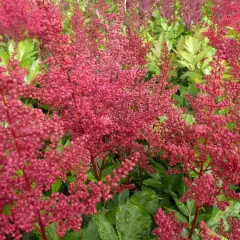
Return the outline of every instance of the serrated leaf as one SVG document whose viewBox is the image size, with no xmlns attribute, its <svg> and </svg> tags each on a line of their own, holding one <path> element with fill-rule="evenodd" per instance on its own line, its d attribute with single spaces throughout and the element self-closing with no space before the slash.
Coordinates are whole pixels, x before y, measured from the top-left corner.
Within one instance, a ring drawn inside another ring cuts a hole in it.
<svg viewBox="0 0 240 240">
<path fill-rule="evenodd" d="M 162 184 L 158 179 L 152 178 L 147 178 L 149 179 L 145 179 L 143 182 L 143 184 L 149 187 L 151 187 L 155 189 L 161 189 L 163 185 Z"/>
<path fill-rule="evenodd" d="M 184 67 L 186 67 L 190 69 L 190 64 L 186 62 L 179 60 L 176 61 L 179 63 Z"/>
<path fill-rule="evenodd" d="M 2 65 L 6 66 L 9 58 L 9 56 L 8 52 L 3 49 L 0 49 L 0 55 L 1 65 Z"/>
<path fill-rule="evenodd" d="M 116 220 L 116 225 L 119 236 L 121 240 L 142 240 L 146 239 L 146 234 L 148 237 L 149 233 L 151 224 L 151 219 L 149 215 L 146 211 L 144 211 L 139 207 L 129 202 L 128 203 L 120 205 L 117 211 Z"/>
<path fill-rule="evenodd" d="M 197 39 L 191 36 L 190 36 L 186 39 L 185 44 L 185 49 L 190 53 L 193 55 L 197 53 L 200 50 L 201 46 L 201 42 Z"/>
<path fill-rule="evenodd" d="M 33 62 L 29 70 L 29 74 L 27 76 L 27 83 L 30 83 L 32 79 L 34 79 L 40 71 L 39 59 L 38 59 L 34 61 Z"/>
<path fill-rule="evenodd" d="M 46 228 L 46 232 L 47 238 L 49 240 L 60 240 L 60 237 L 57 235 L 56 230 L 56 226 L 54 223 L 50 225 Z"/>
<path fill-rule="evenodd" d="M 149 214 L 154 214 L 158 208 L 159 204 L 159 198 L 156 193 L 156 192 L 152 190 L 151 192 L 149 191 L 141 191 L 135 192 L 135 193 L 129 200 L 132 204 L 137 205 L 139 205 L 140 204 L 143 209 L 144 207 Z"/>
<path fill-rule="evenodd" d="M 204 50 L 200 52 L 194 59 L 194 64 L 198 64 L 196 63 L 201 62 L 201 60 L 205 57 L 206 53 L 206 50 Z"/>
<path fill-rule="evenodd" d="M 153 49 L 152 50 L 153 53 L 158 60 L 161 56 L 162 51 L 164 44 L 164 34 L 162 33 L 159 38 L 155 44 Z"/>
<path fill-rule="evenodd" d="M 117 206 L 115 206 L 111 208 L 105 215 L 105 216 L 109 222 L 110 222 L 114 225 L 116 225 L 116 218 Z"/>
<path fill-rule="evenodd" d="M 82 235 L 81 231 L 77 231 L 79 232 L 71 232 L 67 234 L 64 238 L 64 240 L 78 240 L 82 239 L 82 237 L 81 239 Z"/>
<path fill-rule="evenodd" d="M 130 192 L 128 191 L 130 190 L 125 190 L 125 191 L 119 194 L 118 199 L 118 200 L 120 204 L 125 203 L 129 197 Z"/>
<path fill-rule="evenodd" d="M 195 214 L 195 210 L 196 208 L 194 200 L 187 200 L 187 204 L 188 212 L 189 216 L 193 216 Z"/>
<path fill-rule="evenodd" d="M 216 229 L 216 228 L 218 224 L 220 219 L 223 218 L 225 224 L 228 226 L 227 221 L 227 219 L 229 216 L 238 218 L 239 220 L 240 218 L 240 202 L 234 201 L 230 201 L 230 206 L 228 206 L 224 213 L 223 211 L 222 211 L 215 207 L 212 213 L 212 217 L 207 221 L 208 226 L 214 229 Z"/>
<path fill-rule="evenodd" d="M 185 40 L 183 36 L 181 34 L 181 36 L 176 47 L 178 51 L 183 51 L 184 50 L 184 46 Z"/>
<path fill-rule="evenodd" d="M 94 217 L 94 222 L 96 223 L 99 235 L 102 240 L 110 240 L 108 239 L 114 240 L 118 240 L 118 238 L 115 230 L 111 223 L 106 219 L 106 217 L 101 214 L 98 214 L 98 215 Z"/>
<path fill-rule="evenodd" d="M 179 56 L 183 59 L 187 61 L 188 63 L 192 63 L 193 61 L 194 56 L 189 53 L 185 51 L 180 51 L 182 50 L 178 51 Z"/>
<path fill-rule="evenodd" d="M 101 240 L 100 236 L 99 235 L 96 223 L 92 220 L 88 223 L 88 224 L 87 228 L 85 228 L 81 230 L 82 236 L 81 240 Z M 74 238 L 73 240 L 75 240 Z"/>
<path fill-rule="evenodd" d="M 210 58 L 206 58 L 208 59 L 205 59 L 202 65 L 202 68 L 201 66 L 202 71 L 206 69 L 209 65 L 209 63 L 213 60 Z"/>
<path fill-rule="evenodd" d="M 165 191 L 168 190 L 170 193 L 170 191 L 175 192 L 177 192 L 182 181 L 182 176 L 178 174 L 166 174 L 164 177 L 164 178 L 163 182 Z"/>
<path fill-rule="evenodd" d="M 176 216 L 176 218 L 179 222 L 183 222 L 187 223 L 188 221 L 186 217 L 187 216 L 185 216 L 180 212 L 174 209 L 167 207 L 163 207 L 164 209 L 165 210 L 169 213 L 174 212 Z"/>
<path fill-rule="evenodd" d="M 185 216 L 189 216 L 189 214 L 187 206 L 177 198 L 174 198 L 174 200 L 178 208 Z"/>
<path fill-rule="evenodd" d="M 11 40 L 8 45 L 8 53 L 10 57 L 11 57 L 14 51 L 15 44 L 13 40 Z"/>
</svg>

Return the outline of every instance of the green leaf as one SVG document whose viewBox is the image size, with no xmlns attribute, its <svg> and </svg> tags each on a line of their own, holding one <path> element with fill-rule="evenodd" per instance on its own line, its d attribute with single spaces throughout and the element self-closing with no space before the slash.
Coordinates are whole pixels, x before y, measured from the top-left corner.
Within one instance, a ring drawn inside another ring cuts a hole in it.
<svg viewBox="0 0 240 240">
<path fill-rule="evenodd" d="M 194 56 L 187 52 L 183 51 L 179 50 L 181 51 L 178 51 L 179 54 L 181 58 L 185 60 L 189 63 L 192 63 L 193 62 L 193 58 Z"/>
<path fill-rule="evenodd" d="M 163 182 L 165 191 L 168 190 L 168 192 L 177 192 L 179 191 L 179 187 L 181 184 L 182 180 L 182 176 L 178 174 L 166 174 L 164 177 L 164 178 Z"/>
<path fill-rule="evenodd" d="M 19 42 L 18 47 L 17 56 L 18 60 L 22 62 L 22 61 L 27 59 L 31 59 L 34 54 L 36 54 L 36 51 L 34 49 L 34 42 L 29 39 L 25 39 L 27 40 L 21 41 Z M 26 67 L 25 65 L 24 67 Z"/>
<path fill-rule="evenodd" d="M 157 59 L 157 60 L 160 59 L 162 52 L 164 44 L 164 34 L 162 33 L 159 38 L 155 44 L 153 49 L 152 50 L 152 51 L 154 55 Z"/>
<path fill-rule="evenodd" d="M 161 189 L 163 185 L 162 184 L 158 179 L 150 178 L 146 179 L 143 181 L 143 184 L 149 187 L 151 187 L 155 189 Z"/>
<path fill-rule="evenodd" d="M 87 174 L 87 176 L 88 180 L 92 181 L 97 182 L 97 180 L 94 175 L 90 170 Z"/>
<path fill-rule="evenodd" d="M 176 47 L 178 51 L 183 51 L 184 50 L 184 46 L 185 40 L 183 36 L 181 34 L 181 36 Z"/>
<path fill-rule="evenodd" d="M 174 200 L 178 208 L 185 216 L 189 216 L 189 214 L 187 206 L 183 203 L 177 198 L 174 198 Z"/>
<path fill-rule="evenodd" d="M 21 177 L 25 174 L 23 174 L 23 170 L 22 169 L 18 169 L 16 173 L 19 177 Z"/>
<path fill-rule="evenodd" d="M 188 221 L 186 217 L 187 216 L 185 216 L 180 212 L 174 209 L 166 207 L 163 207 L 163 209 L 167 211 L 169 213 L 174 212 L 176 214 L 176 218 L 179 222 L 183 222 L 187 223 Z"/>
<path fill-rule="evenodd" d="M 99 235 L 102 240 L 110 240 L 108 239 L 114 240 L 118 240 L 117 234 L 112 225 L 102 214 L 98 214 L 98 215 L 94 217 L 94 222 L 96 223 Z"/>
<path fill-rule="evenodd" d="M 64 240 L 73 240 L 82 239 L 82 237 L 81 239 L 82 235 L 81 231 L 76 232 L 72 231 L 74 232 L 69 232 L 64 238 Z"/>
<path fill-rule="evenodd" d="M 176 61 L 181 64 L 183 67 L 188 67 L 186 68 L 190 69 L 190 64 L 186 62 L 179 60 Z"/>
<path fill-rule="evenodd" d="M 193 124 L 195 120 L 194 116 L 190 114 L 185 114 L 183 115 L 185 120 L 188 126 L 189 124 L 190 126 L 193 125 Z"/>
<path fill-rule="evenodd" d="M 194 216 L 196 207 L 195 204 L 194 200 L 187 200 L 187 204 L 188 212 L 189 216 Z"/>
<path fill-rule="evenodd" d="M 230 201 L 230 206 L 228 206 L 224 213 L 223 211 L 222 211 L 217 208 L 214 208 L 213 213 L 212 211 L 212 216 L 208 221 L 207 223 L 209 227 L 213 228 L 215 230 L 217 227 L 220 219 L 223 218 L 225 224 L 228 226 L 227 221 L 227 219 L 229 216 L 238 218 L 239 220 L 240 218 L 240 202 L 236 201 Z"/>
<path fill-rule="evenodd" d="M 4 206 L 2 210 L 2 214 L 7 215 L 7 216 L 10 215 L 11 206 L 12 205 L 8 204 Z"/>
<path fill-rule="evenodd" d="M 114 226 L 116 223 L 116 218 L 117 206 L 113 206 L 105 215 L 105 216 L 109 222 L 111 222 Z"/>
<path fill-rule="evenodd" d="M 203 63 L 201 68 L 203 72 L 204 69 L 205 71 L 205 67 L 206 69 L 209 65 L 209 63 L 213 60 L 210 58 L 206 58 L 208 59 L 205 59 Z"/>
<path fill-rule="evenodd" d="M 10 57 L 11 58 L 14 51 L 15 44 L 13 40 L 11 40 L 8 45 L 8 53 Z"/>
<path fill-rule="evenodd" d="M 1 65 L 2 65 L 6 66 L 8 62 L 9 56 L 8 52 L 4 49 L 1 49 L 0 47 L 0 55 Z"/>
<path fill-rule="evenodd" d="M 60 237 L 57 235 L 56 230 L 56 226 L 54 223 L 50 225 L 46 228 L 46 232 L 47 238 L 49 240 L 60 240 Z"/>
<path fill-rule="evenodd" d="M 188 91 L 191 96 L 196 96 L 197 95 L 199 90 L 196 88 L 194 84 L 192 84 L 188 87 Z"/>
<path fill-rule="evenodd" d="M 129 197 L 130 192 L 128 191 L 130 190 L 125 190 L 125 191 L 119 194 L 118 199 L 118 200 L 120 204 L 125 203 Z"/>
<path fill-rule="evenodd" d="M 121 240 L 145 240 L 147 235 L 149 235 L 151 223 L 151 219 L 148 213 L 142 209 L 138 206 L 132 204 L 132 203 L 128 202 L 128 203 L 120 205 L 117 212 L 116 219 L 116 225 L 119 236 Z"/>
<path fill-rule="evenodd" d="M 158 208 L 159 204 L 159 198 L 154 190 L 150 191 L 138 191 L 134 193 L 134 194 L 129 200 L 132 204 L 137 205 L 141 205 L 141 207 L 146 209 L 149 214 L 154 214 Z"/>
<path fill-rule="evenodd" d="M 186 39 L 185 44 L 185 49 L 190 53 L 193 55 L 194 55 L 200 50 L 201 46 L 201 42 L 197 39 L 191 36 L 190 36 Z"/>
<path fill-rule="evenodd" d="M 88 223 L 88 224 L 87 228 L 85 228 L 81 230 L 82 236 L 81 240 L 101 240 L 101 239 L 98 232 L 97 226 L 93 219 Z M 71 239 L 74 240 L 76 239 Z"/>
<path fill-rule="evenodd" d="M 195 58 L 194 60 L 194 64 L 197 64 L 199 62 L 205 57 L 206 53 L 205 51 L 201 51 Z"/>
<path fill-rule="evenodd" d="M 40 71 L 39 59 L 38 59 L 34 61 L 33 62 L 29 70 L 29 73 L 26 78 L 26 82 L 28 83 L 32 82 L 30 81 L 35 78 Z"/>
<path fill-rule="evenodd" d="M 60 179 L 56 179 L 56 182 L 55 183 L 51 185 L 51 189 L 53 193 L 54 193 L 58 192 L 62 184 L 62 180 Z"/>
</svg>

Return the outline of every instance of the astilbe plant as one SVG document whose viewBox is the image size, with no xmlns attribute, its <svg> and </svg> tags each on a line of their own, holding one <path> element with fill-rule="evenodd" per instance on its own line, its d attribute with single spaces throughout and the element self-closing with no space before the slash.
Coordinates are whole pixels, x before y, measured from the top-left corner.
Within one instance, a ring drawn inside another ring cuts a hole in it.
<svg viewBox="0 0 240 240">
<path fill-rule="evenodd" d="M 5 214 L 1 214 L 1 240 L 10 235 L 19 240 L 22 232 L 29 232 L 36 228 L 41 232 L 42 238 L 46 239 L 45 227 L 52 223 L 57 223 L 58 234 L 63 237 L 66 230 L 80 230 L 82 221 L 82 215 L 96 214 L 96 203 L 101 201 L 103 203 L 111 197 L 111 193 L 122 189 L 118 184 L 121 179 L 126 177 L 138 162 L 141 168 L 152 171 L 147 158 L 148 154 L 143 145 L 139 144 L 137 140 L 144 139 L 151 142 L 154 137 L 152 127 L 160 115 L 168 115 L 171 120 L 173 105 L 171 97 L 175 89 L 167 83 L 167 78 L 162 75 L 162 81 L 156 85 L 157 77 L 148 82 L 144 81 L 146 73 L 145 58 L 148 48 L 140 39 L 135 28 L 127 28 L 126 34 L 122 33 L 124 18 L 123 2 L 119 2 L 118 13 L 106 14 L 107 5 L 103 8 L 98 8 L 98 15 L 92 18 L 91 23 L 85 27 L 83 15 L 76 6 L 72 24 L 73 33 L 68 36 L 62 33 L 62 16 L 58 7 L 47 1 L 36 1 L 32 0 L 14 1 L 5 0 L 0 3 L 1 20 L 1 34 L 6 34 L 17 41 L 27 35 L 38 38 L 40 42 L 39 51 L 43 67 L 42 72 L 30 85 L 24 85 L 24 75 L 14 62 L 9 64 L 6 69 L 1 70 L 1 110 L 0 114 L 1 130 L 1 180 L 1 213 L 8 205 L 11 209 Z M 106 182 L 101 182 L 102 168 L 106 156 L 109 152 L 118 153 L 121 161 L 121 166 L 106 177 Z M 67 175 L 70 171 L 76 180 L 70 183 L 67 193 L 55 193 L 51 191 L 51 186 L 56 180 L 67 181 Z M 39 109 L 34 109 L 24 105 L 18 97 L 32 98 L 50 106 L 49 112 L 45 114 Z M 62 154 L 58 149 L 58 140 L 65 135 L 70 136 L 70 145 L 64 148 Z M 92 166 L 96 181 L 87 181 L 87 172 Z"/>
<path fill-rule="evenodd" d="M 191 29 L 192 25 L 198 24 L 201 19 L 202 15 L 201 9 L 202 5 L 202 4 L 204 0 L 181 0 L 181 9 L 183 17 L 188 28 L 189 29 Z"/>
<path fill-rule="evenodd" d="M 61 134 L 61 129 L 57 122 L 52 119 L 46 119 L 41 110 L 35 109 L 31 109 L 23 105 L 18 96 L 23 94 L 26 89 L 24 85 L 24 74 L 18 67 L 16 62 L 9 63 L 7 70 L 1 67 L 0 104 L 1 102 L 0 119 L 0 132 L 1 142 L 0 146 L 1 152 L 1 201 L 1 210 L 8 205 L 10 209 L 9 215 L 5 215 L 1 214 L 1 239 L 4 239 L 4 235 L 12 234 L 16 240 L 20 238 L 20 231 L 31 231 L 34 223 L 38 222 L 41 227 L 41 211 L 44 207 L 44 201 L 41 201 L 42 191 L 47 191 L 59 173 L 57 164 L 54 160 L 51 155 L 41 153 L 44 144 L 44 140 L 49 139 L 54 144 L 58 136 L 55 134 Z"/>
<path fill-rule="evenodd" d="M 20 240 L 22 232 L 29 232 L 36 228 L 40 231 L 43 239 L 47 239 L 45 228 L 52 223 L 56 223 L 59 236 L 64 236 L 66 230 L 80 230 L 82 223 L 82 216 L 95 214 L 97 202 L 105 203 L 115 193 L 134 186 L 120 183 L 137 164 L 144 170 L 153 172 L 147 158 L 160 152 L 163 159 L 167 159 L 172 167 L 178 165 L 188 188 L 181 201 L 194 200 L 197 208 L 190 229 L 188 239 L 192 239 L 200 211 L 205 205 L 216 206 L 224 210 L 230 198 L 239 200 L 239 194 L 232 190 L 230 186 L 239 184 L 239 144 L 240 140 L 239 125 L 239 75 L 233 72 L 231 79 L 225 79 L 222 60 L 227 61 L 233 70 L 239 70 L 237 58 L 234 54 L 224 55 L 220 48 L 212 65 L 211 74 L 205 77 L 205 83 L 197 86 L 199 93 L 196 97 L 188 97 L 195 119 L 192 126 L 187 125 L 183 117 L 184 110 L 176 107 L 170 98 L 177 89 L 168 83 L 171 67 L 167 49 L 164 48 L 160 75 L 146 81 L 146 56 L 148 48 L 139 37 L 139 24 L 130 24 L 126 26 L 126 15 L 123 1 L 117 1 L 116 12 L 109 12 L 110 6 L 100 1 L 92 5 L 91 22 L 86 25 L 84 15 L 76 4 L 71 24 L 71 33 L 67 35 L 62 33 L 62 17 L 60 8 L 49 1 L 24 0 L 18 1 L 3 0 L 0 4 L 0 32 L 17 41 L 25 36 L 39 38 L 39 55 L 42 66 L 42 72 L 29 86 L 24 83 L 24 73 L 13 59 L 7 67 L 1 69 L 0 98 L 0 136 L 2 140 L 0 146 L 1 167 L 0 236 L 2 240 L 10 236 Z M 173 214 L 167 215 L 160 208 L 154 218 L 158 226 L 153 232 L 158 238 L 184 239 L 181 235 L 183 229 L 187 225 L 178 223 Z M 104 178 L 102 170 L 109 153 L 117 154 L 122 165 Z M 23 97 L 33 99 L 49 106 L 48 114 L 44 114 L 41 109 L 27 107 L 21 100 Z M 67 191 L 54 193 L 51 186 L 58 180 L 69 183 Z M 66 135 L 70 140 L 69 146 L 63 146 L 63 151 L 59 151 L 59 140 Z M 197 18 L 187 17 L 187 24 L 197 23 L 200 12 L 197 6 Z M 208 238 L 210 233 L 206 225 L 202 223 L 202 236 Z M 236 235 L 238 223 L 232 220 L 232 237 Z M 87 173 L 91 168 L 94 173 L 95 181 L 90 181 L 87 177 Z M 67 176 L 70 172 L 76 180 L 68 182 Z M 208 36 L 213 44 L 216 38 L 211 39 L 212 33 L 217 34 L 212 30 Z M 220 194 L 225 194 L 226 201 L 219 201 Z M 146 141 L 148 145 L 139 144 L 140 140 Z M 164 117 L 164 121 L 158 121 L 160 116 Z M 184 5 L 186 12 L 190 5 Z"/>
<path fill-rule="evenodd" d="M 217 49 L 217 55 L 212 64 L 212 70 L 210 75 L 205 76 L 205 83 L 197 86 L 199 93 L 196 97 L 187 97 L 194 114 L 194 122 L 192 126 L 185 125 L 181 120 L 181 113 L 178 117 L 177 126 L 172 133 L 171 129 L 168 125 L 168 121 L 165 121 L 159 129 L 161 139 L 158 143 L 158 146 L 165 150 L 163 157 L 169 160 L 170 165 L 174 166 L 181 163 L 182 168 L 178 171 L 185 174 L 185 183 L 188 189 L 182 198 L 182 201 L 194 200 L 196 207 L 195 215 L 190 230 L 188 238 L 192 239 L 201 209 L 205 206 L 216 206 L 224 211 L 228 205 L 228 200 L 231 199 L 239 200 L 240 196 L 236 191 L 232 190 L 232 186 L 236 186 L 240 183 L 239 172 L 239 161 L 240 157 L 239 146 L 240 142 L 239 121 L 240 100 L 239 95 L 240 90 L 238 54 L 230 51 L 225 47 L 228 42 L 217 28 L 216 33 L 213 29 L 207 34 L 211 42 Z M 205 223 L 201 223 L 203 239 L 220 239 L 219 237 L 211 233 Z M 224 76 L 226 70 L 223 66 L 223 60 L 229 63 L 231 76 L 226 79 Z M 234 233 L 226 233 L 230 239 L 237 239 Z M 220 195 L 224 195 L 226 200 L 220 201 Z M 220 25 L 219 28 L 226 31 L 224 25 Z M 161 238 L 161 233 L 154 232 Z M 235 219 L 235 226 L 239 220 Z M 164 233 L 164 225 L 162 225 L 162 230 Z M 239 44 L 235 39 L 235 45 Z M 217 7 L 215 11 L 220 11 Z M 224 235 L 223 230 L 220 235 Z M 213 37 L 214 33 L 217 37 Z"/>
<path fill-rule="evenodd" d="M 225 210 L 228 205 L 227 199 L 234 199 L 239 200 L 239 194 L 230 188 L 233 185 L 238 185 L 240 181 L 239 176 L 239 160 L 240 156 L 239 149 L 239 144 L 240 138 L 238 121 L 239 117 L 239 80 L 231 79 L 227 80 L 223 80 L 223 68 L 217 59 L 212 68 L 212 73 L 206 79 L 206 84 L 200 85 L 198 87 L 200 91 L 196 98 L 189 97 L 189 101 L 194 111 L 195 123 L 191 126 L 187 126 L 182 123 L 180 117 L 178 123 L 179 127 L 172 132 L 168 126 L 168 122 L 163 123 L 164 128 L 159 129 L 161 136 L 165 136 L 166 142 L 158 143 L 165 151 L 164 155 L 169 161 L 170 165 L 174 166 L 180 163 L 182 164 L 181 172 L 186 174 L 184 181 L 188 189 L 182 198 L 182 201 L 195 200 L 196 210 L 189 235 L 189 239 L 193 239 L 192 238 L 199 214 L 201 210 L 205 205 L 212 206 L 218 206 L 221 210 Z M 218 197 L 223 193 L 226 197 L 226 201 L 220 201 Z"/>
</svg>

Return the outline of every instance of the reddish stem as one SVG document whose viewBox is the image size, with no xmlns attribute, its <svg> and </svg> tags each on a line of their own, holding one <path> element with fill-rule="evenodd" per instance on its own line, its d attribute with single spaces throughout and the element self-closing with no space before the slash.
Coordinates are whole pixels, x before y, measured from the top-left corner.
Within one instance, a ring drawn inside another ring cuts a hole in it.
<svg viewBox="0 0 240 240">
<path fill-rule="evenodd" d="M 194 230 L 196 226 L 197 221 L 199 214 L 201 206 L 197 206 L 196 209 L 194 218 L 190 232 L 188 238 L 190 240 L 192 240 L 192 237 L 194 233 Z"/>
<path fill-rule="evenodd" d="M 94 173 L 97 180 L 100 181 L 100 177 L 97 164 L 94 157 L 93 157 L 91 153 L 91 165 L 92 163 Z"/>
<path fill-rule="evenodd" d="M 42 236 L 42 238 L 43 240 L 47 240 L 47 238 L 44 224 L 43 223 L 40 215 L 39 213 L 39 217 L 38 221 L 40 228 L 40 232 Z"/>
<path fill-rule="evenodd" d="M 197 221 L 201 207 L 202 206 L 196 206 L 196 209 L 194 217 L 191 228 L 188 238 L 190 240 L 192 240 L 192 237 L 194 233 L 194 229 L 196 228 Z M 198 178 L 200 178 L 204 173 L 204 164 L 202 161 L 199 174 Z"/>
</svg>

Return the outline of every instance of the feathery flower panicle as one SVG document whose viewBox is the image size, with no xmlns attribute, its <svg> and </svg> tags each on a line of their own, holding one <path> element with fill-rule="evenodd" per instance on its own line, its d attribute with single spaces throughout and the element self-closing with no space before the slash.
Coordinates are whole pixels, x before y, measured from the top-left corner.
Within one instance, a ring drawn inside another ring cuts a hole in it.
<svg viewBox="0 0 240 240">
<path fill-rule="evenodd" d="M 176 2 L 176 0 L 160 0 L 160 11 L 161 15 L 167 19 L 167 20 L 171 19 L 171 18 L 174 14 Z"/>
<path fill-rule="evenodd" d="M 153 235 L 157 236 L 159 240 L 163 239 L 182 240 L 186 239 L 181 234 L 184 227 L 186 227 L 186 224 L 184 223 L 180 223 L 176 220 L 175 215 L 176 214 L 172 213 L 166 214 L 162 209 L 158 209 L 155 215 L 155 221 L 157 225 L 160 225 L 155 229 L 152 231 Z"/>
<path fill-rule="evenodd" d="M 10 203 L 11 211 L 9 216 L 3 216 L 3 222 L 9 221 L 8 227 L 0 230 L 2 238 L 9 233 L 14 237 L 20 238 L 19 231 L 30 232 L 38 221 L 43 239 L 46 239 L 45 227 L 54 222 L 57 223 L 58 234 L 63 237 L 66 229 L 80 230 L 83 214 L 96 214 L 96 204 L 100 201 L 104 202 L 110 198 L 112 193 L 122 189 L 125 185 L 119 185 L 120 180 L 126 177 L 136 164 L 147 170 L 152 171 L 147 159 L 148 151 L 136 140 L 145 139 L 149 142 L 153 142 L 156 137 L 153 133 L 152 128 L 159 116 L 168 114 L 174 116 L 173 105 L 171 97 L 175 89 L 167 83 L 169 66 L 168 61 L 157 84 L 155 78 L 148 82 L 144 80 L 147 72 L 145 59 L 148 49 L 144 44 L 135 28 L 127 28 L 126 33 L 121 33 L 124 22 L 124 11 L 120 2 L 118 12 L 112 14 L 111 19 L 107 17 L 108 24 L 100 17 L 95 16 L 89 25 L 85 26 L 83 15 L 75 8 L 75 15 L 72 20 L 73 26 L 73 34 L 69 36 L 62 34 L 62 18 L 58 8 L 48 2 L 42 1 L 20 0 L 19 13 L 15 2 L 11 6 L 14 10 L 19 22 L 24 24 L 18 29 L 14 21 L 11 26 L 10 38 L 21 39 L 26 30 L 40 41 L 40 56 L 43 51 L 47 53 L 40 59 L 49 67 L 33 81 L 40 84 L 38 88 L 33 85 L 24 85 L 22 73 L 9 65 L 9 76 L 2 73 L 1 90 L 2 94 L 0 104 L 5 105 L 0 109 L 1 135 L 5 143 L 0 145 L 2 161 L 1 177 L 5 180 L 1 182 L 2 195 L 1 210 Z M 101 171 L 98 162 L 103 162 L 107 152 L 122 152 L 119 158 L 121 162 L 120 168 L 115 170 L 107 178 L 106 182 L 102 182 Z M 28 108 L 18 100 L 19 96 L 29 97 L 49 105 L 53 116 L 44 115 L 41 110 Z M 70 183 L 66 193 L 57 193 L 51 192 L 51 186 L 58 179 L 65 183 L 69 172 L 74 175 L 75 181 Z M 65 134 L 71 135 L 69 146 L 65 147 L 62 154 L 57 149 L 57 142 Z M 0 11 L 4 13 L 4 18 L 0 18 L 0 22 L 7 32 L 8 11 L 0 4 Z M 21 15 L 26 3 L 40 15 Z M 97 182 L 88 182 L 86 173 L 92 167 Z M 27 20 L 31 18 L 40 24 L 29 26 Z M 47 139 L 50 143 L 46 151 L 42 151 Z M 50 191 L 50 196 L 42 199 L 45 191 Z M 98 12 L 104 14 L 105 8 Z"/>
<path fill-rule="evenodd" d="M 42 192 L 49 190 L 51 185 L 59 175 L 58 167 L 51 157 L 42 153 L 40 149 L 44 147 L 44 141 L 48 139 L 54 144 L 62 133 L 61 127 L 56 118 L 50 119 L 46 119 L 41 110 L 37 109 L 32 109 L 24 105 L 17 97 L 24 95 L 26 88 L 24 81 L 24 74 L 18 66 L 17 62 L 8 63 L 7 69 L 1 68 L 0 76 L 1 80 L 0 89 L 0 134 L 1 142 L 0 146 L 1 166 L 1 186 L 0 209 L 3 209 L 6 205 L 10 206 L 10 216 L 3 216 L 3 221 L 8 222 L 0 231 L 2 237 L 6 234 L 11 234 L 19 240 L 19 230 L 29 232 L 33 230 L 33 224 L 37 221 L 41 219 L 40 214 L 43 202 L 41 200 Z"/>
<path fill-rule="evenodd" d="M 240 10 L 239 1 L 237 0 L 214 0 L 213 17 L 213 19 L 214 23 L 218 25 L 218 27 L 222 27 L 224 28 L 227 26 L 231 27 L 238 31 L 240 31 L 240 22 L 239 24 L 240 16 Z"/>
<path fill-rule="evenodd" d="M 188 29 L 192 29 L 191 28 L 193 24 L 195 25 L 198 24 L 201 19 L 202 15 L 201 8 L 203 0 L 181 0 L 181 9 L 183 17 L 188 28 Z"/>
</svg>

